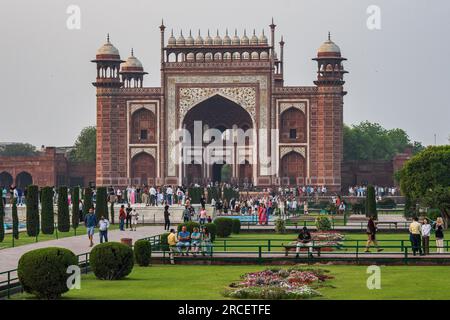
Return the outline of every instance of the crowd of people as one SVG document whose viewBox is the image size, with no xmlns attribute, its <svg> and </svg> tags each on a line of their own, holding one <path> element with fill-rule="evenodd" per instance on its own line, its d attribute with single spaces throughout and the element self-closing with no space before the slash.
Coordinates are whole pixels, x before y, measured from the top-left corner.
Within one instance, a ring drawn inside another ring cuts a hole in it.
<svg viewBox="0 0 450 320">
<path fill-rule="evenodd" d="M 171 263 L 173 263 L 173 255 L 177 255 L 188 256 L 190 252 L 194 257 L 199 254 L 205 255 L 211 253 L 211 248 L 212 244 L 211 235 L 207 227 L 202 225 L 201 228 L 195 227 L 193 228 L 192 233 L 187 230 L 186 226 L 182 226 L 181 230 L 178 232 L 174 231 L 176 230 L 171 228 L 167 240 L 171 254 Z"/>
<path fill-rule="evenodd" d="M 389 187 L 385 186 L 374 186 L 375 192 L 376 197 L 381 198 L 388 196 L 400 196 L 400 191 L 398 187 L 393 186 Z M 358 185 L 354 186 L 350 186 L 348 190 L 348 194 L 349 196 L 358 197 L 365 197 L 367 194 L 367 186 L 365 185 Z"/>
</svg>

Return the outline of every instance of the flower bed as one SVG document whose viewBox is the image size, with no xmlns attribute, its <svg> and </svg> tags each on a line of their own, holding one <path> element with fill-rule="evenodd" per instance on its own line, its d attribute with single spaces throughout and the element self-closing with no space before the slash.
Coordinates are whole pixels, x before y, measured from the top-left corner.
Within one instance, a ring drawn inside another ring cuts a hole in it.
<svg viewBox="0 0 450 320">
<path fill-rule="evenodd" d="M 327 275 L 328 271 L 321 269 L 300 268 L 296 267 L 290 269 L 267 269 L 261 272 L 249 273 L 243 275 L 240 282 L 232 283 L 229 288 L 224 292 L 224 296 L 232 298 L 243 299 L 270 299 L 274 300 L 281 299 L 306 299 L 322 295 L 317 290 L 325 281 L 333 277 Z"/>
</svg>

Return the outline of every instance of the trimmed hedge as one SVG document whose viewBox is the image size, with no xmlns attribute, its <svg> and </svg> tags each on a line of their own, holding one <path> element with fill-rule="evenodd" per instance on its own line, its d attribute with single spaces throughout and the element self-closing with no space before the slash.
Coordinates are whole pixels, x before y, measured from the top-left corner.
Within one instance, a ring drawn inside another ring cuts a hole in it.
<svg viewBox="0 0 450 320">
<path fill-rule="evenodd" d="M 202 187 L 190 187 L 192 188 L 188 188 L 188 195 L 191 199 L 191 203 L 194 204 L 200 204 L 201 200 L 201 196 L 202 197 L 204 192 L 204 188 Z"/>
<path fill-rule="evenodd" d="M 240 195 L 239 196 L 239 191 L 236 191 L 232 188 L 224 188 L 223 193 L 223 199 L 226 199 L 229 203 L 232 198 L 239 199 Z"/>
<path fill-rule="evenodd" d="M 377 219 L 377 211 L 375 194 L 375 190 L 373 186 L 371 185 L 370 184 L 367 188 L 366 207 L 366 216 L 368 217 L 372 217 L 375 219 Z"/>
<path fill-rule="evenodd" d="M 139 265 L 140 266 L 149 266 L 151 259 L 151 252 L 152 254 L 151 246 L 150 242 L 147 240 L 139 240 L 135 242 L 134 247 L 134 254 L 135 260 Z"/>
<path fill-rule="evenodd" d="M 30 251 L 24 254 L 20 259 L 18 265 L 18 276 L 19 280 L 22 285 L 25 292 L 32 294 L 42 299 L 56 299 L 69 290 L 67 286 L 67 280 L 70 275 L 66 272 L 69 266 L 78 264 L 78 260 L 74 253 L 64 248 L 50 247 Z"/>
<path fill-rule="evenodd" d="M 34 185 L 30 185 L 27 187 L 26 204 L 26 223 L 27 235 L 30 237 L 36 237 L 39 233 L 40 228 L 39 223 L 39 211 L 38 186 Z"/>
<path fill-rule="evenodd" d="M 92 250 L 90 256 L 90 265 L 96 277 L 102 280 L 119 280 L 125 278 L 132 271 L 134 264 L 134 257 L 132 248 L 124 244 L 116 242 L 109 242 L 96 245 Z"/>
<path fill-rule="evenodd" d="M 212 199 L 215 199 L 216 203 L 221 197 L 221 189 L 217 187 L 208 187 L 207 190 L 208 195 L 207 198 L 207 203 L 211 203 Z"/>
<path fill-rule="evenodd" d="M 12 234 L 14 238 L 15 239 L 19 239 L 19 221 L 17 209 L 17 200 L 14 198 L 12 202 Z"/>
<path fill-rule="evenodd" d="M 238 234 L 240 233 L 241 225 L 241 221 L 238 219 L 232 219 L 233 224 L 232 225 L 232 233 L 234 234 Z"/>
<path fill-rule="evenodd" d="M 233 220 L 234 219 L 221 217 L 222 218 L 216 218 L 213 223 L 216 225 L 216 232 L 217 236 L 222 237 L 227 237 L 231 235 L 233 227 Z"/>
<path fill-rule="evenodd" d="M 72 226 L 75 230 L 78 228 L 80 219 L 79 209 L 79 199 L 80 201 L 79 192 L 80 192 L 79 187 L 74 187 L 72 190 L 71 200 L 72 204 Z"/>
<path fill-rule="evenodd" d="M 70 231 L 70 219 L 68 201 L 68 196 L 67 187 L 59 187 L 58 192 L 58 206 L 57 215 L 58 231 L 62 232 L 66 232 Z"/>
<path fill-rule="evenodd" d="M 5 234 L 4 223 L 4 217 L 5 215 L 3 201 L 4 200 L 0 199 L 0 242 L 3 242 Z"/>
<path fill-rule="evenodd" d="M 41 229 L 43 234 L 49 235 L 54 233 L 54 218 L 53 195 L 53 189 L 50 187 L 45 187 L 41 189 Z"/>
<path fill-rule="evenodd" d="M 200 229 L 200 224 L 198 222 L 190 221 L 189 222 L 181 224 L 178 225 L 177 230 L 179 232 L 180 232 L 182 227 L 185 226 L 186 226 L 188 232 L 192 233 L 195 226 L 196 227 Z"/>
<path fill-rule="evenodd" d="M 100 220 L 102 216 L 108 219 L 108 206 L 107 204 L 108 200 L 107 191 L 106 187 L 99 187 L 97 188 L 96 197 L 96 203 L 95 214 L 98 222 Z"/>
<path fill-rule="evenodd" d="M 211 242 L 214 242 L 216 237 L 217 231 L 217 226 L 213 223 L 206 223 L 205 226 L 211 235 Z"/>
<path fill-rule="evenodd" d="M 84 217 L 89 213 L 89 209 L 93 207 L 92 197 L 93 197 L 92 189 L 89 187 L 88 187 L 84 189 L 83 196 L 83 219 L 84 221 Z"/>
<path fill-rule="evenodd" d="M 114 206 L 114 202 L 111 202 L 110 205 L 110 215 L 111 223 L 114 224 L 115 224 L 115 217 Z"/>
</svg>

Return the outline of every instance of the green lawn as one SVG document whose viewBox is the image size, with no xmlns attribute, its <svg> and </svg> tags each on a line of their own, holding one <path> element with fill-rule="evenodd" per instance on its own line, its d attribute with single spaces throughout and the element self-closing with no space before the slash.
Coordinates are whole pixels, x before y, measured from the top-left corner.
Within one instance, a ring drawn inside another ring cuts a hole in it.
<svg viewBox="0 0 450 320">
<path fill-rule="evenodd" d="M 240 275 L 246 273 L 264 269 L 264 266 L 185 266 L 159 265 L 145 268 L 136 266 L 126 280 L 116 281 L 110 281 L 96 280 L 93 274 L 83 276 L 80 290 L 72 290 L 63 296 L 68 299 L 103 299 L 107 300 L 120 299 L 160 299 L 183 300 L 187 299 L 200 300 L 224 299 L 221 293 L 231 282 L 239 280 Z M 330 271 L 335 278 L 328 283 L 333 287 L 328 286 L 318 289 L 324 295 L 318 299 L 348 299 L 352 300 L 365 299 L 428 299 L 432 300 L 443 299 L 450 299 L 450 269 L 446 267 L 432 266 L 381 266 L 381 290 L 369 290 L 366 286 L 368 275 L 366 266 L 320 266 Z M 30 298 L 30 295 L 15 295 L 14 299 L 23 299 Z"/>
<path fill-rule="evenodd" d="M 56 236 L 56 232 L 52 235 L 45 235 L 41 233 L 39 234 L 38 239 L 39 242 L 43 241 L 54 240 L 60 238 L 70 237 L 75 235 L 74 229 L 72 229 L 68 232 L 59 232 Z M 28 244 L 35 243 L 36 241 L 36 237 L 29 237 L 25 231 L 19 232 L 19 239 L 14 241 L 14 247 L 20 246 Z M 0 242 L 0 249 L 11 248 L 12 246 L 12 233 L 7 233 L 9 234 L 5 234 L 5 238 L 3 242 Z M 80 225 L 76 231 L 76 235 L 86 234 L 86 229 L 84 225 Z M 110 230 L 118 229 L 119 228 L 118 224 L 110 225 Z"/>
</svg>

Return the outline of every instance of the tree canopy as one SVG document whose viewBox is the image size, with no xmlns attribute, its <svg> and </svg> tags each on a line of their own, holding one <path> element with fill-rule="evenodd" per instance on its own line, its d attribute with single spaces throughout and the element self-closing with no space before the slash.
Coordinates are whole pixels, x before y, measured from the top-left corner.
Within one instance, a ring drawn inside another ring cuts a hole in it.
<svg viewBox="0 0 450 320">
<path fill-rule="evenodd" d="M 69 160 L 76 162 L 84 162 L 95 163 L 96 159 L 96 126 L 90 126 L 84 128 L 79 135 L 74 145 L 74 149 L 71 150 L 69 154 Z"/>
<path fill-rule="evenodd" d="M 0 156 L 11 156 L 9 157 L 18 156 L 32 156 L 37 154 L 37 152 L 36 147 L 28 143 L 14 143 L 10 144 L 7 144 L 0 146 Z"/>
<path fill-rule="evenodd" d="M 412 142 L 406 132 L 402 129 L 395 129 L 387 130 L 377 123 L 371 123 L 367 121 L 359 124 L 350 126 L 344 125 L 343 139 L 344 141 L 344 160 L 390 160 L 398 153 L 404 152 L 408 148 L 412 148 L 414 154 L 424 149 L 421 143 L 416 141 Z"/>
<path fill-rule="evenodd" d="M 417 203 L 427 207 L 439 209 L 447 222 L 450 222 L 450 145 L 445 146 L 435 146 L 429 147 L 416 155 L 406 163 L 404 167 L 398 172 L 397 177 L 400 182 L 400 186 L 403 194 L 412 201 L 413 204 Z"/>
</svg>

